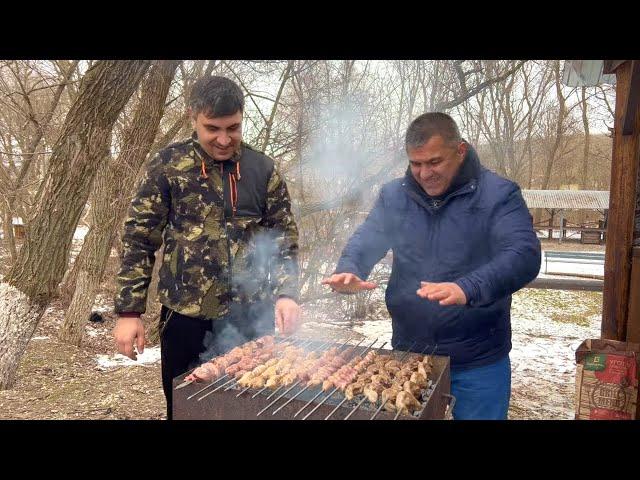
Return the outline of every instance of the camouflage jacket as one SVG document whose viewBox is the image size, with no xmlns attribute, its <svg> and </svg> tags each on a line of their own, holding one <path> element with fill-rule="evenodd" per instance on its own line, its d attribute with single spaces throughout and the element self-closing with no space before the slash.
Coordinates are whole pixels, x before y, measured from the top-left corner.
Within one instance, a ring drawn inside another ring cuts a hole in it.
<svg viewBox="0 0 640 480">
<path fill-rule="evenodd" d="M 190 139 L 170 145 L 161 151 L 150 161 L 124 224 L 123 249 L 115 299 L 115 312 L 144 312 L 154 261 L 154 253 L 164 241 L 163 263 L 159 272 L 158 294 L 161 303 L 183 315 L 215 319 L 227 314 L 231 302 L 273 301 L 274 296 L 284 295 L 296 299 L 298 295 L 298 231 L 291 212 L 291 205 L 286 183 L 277 170 L 272 159 L 243 143 L 238 153 L 230 161 L 216 162 L 208 157 L 193 135 Z"/>
</svg>

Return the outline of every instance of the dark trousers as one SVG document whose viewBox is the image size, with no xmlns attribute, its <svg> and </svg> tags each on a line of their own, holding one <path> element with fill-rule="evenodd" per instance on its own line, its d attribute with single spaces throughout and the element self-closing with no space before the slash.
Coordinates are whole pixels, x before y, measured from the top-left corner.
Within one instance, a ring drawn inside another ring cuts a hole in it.
<svg viewBox="0 0 640 480">
<path fill-rule="evenodd" d="M 236 346 L 258 337 L 274 333 L 274 321 L 273 304 L 266 302 L 264 304 L 242 305 L 232 306 L 230 314 L 221 319 L 209 320 L 185 316 L 162 306 L 160 318 L 161 360 L 162 382 L 167 404 L 167 419 L 172 419 L 173 401 L 172 403 L 173 379 L 215 356 L 221 355 Z"/>
</svg>

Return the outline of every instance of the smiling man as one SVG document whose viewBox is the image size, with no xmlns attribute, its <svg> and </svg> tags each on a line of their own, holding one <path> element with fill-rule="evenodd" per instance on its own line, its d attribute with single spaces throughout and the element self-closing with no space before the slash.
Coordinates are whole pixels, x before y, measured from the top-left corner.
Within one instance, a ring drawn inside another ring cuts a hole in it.
<svg viewBox="0 0 640 480">
<path fill-rule="evenodd" d="M 240 88 L 228 78 L 213 76 L 202 78 L 194 84 L 189 101 L 189 111 L 194 131 L 190 139 L 170 145 L 158 153 L 149 163 L 125 222 L 121 268 L 117 277 L 115 311 L 119 315 L 113 334 L 120 352 L 133 359 L 145 348 L 144 328 L 139 316 L 144 312 L 155 257 L 154 252 L 164 243 L 164 258 L 159 274 L 158 294 L 162 307 L 160 321 L 162 380 L 167 403 L 167 417 L 172 419 L 172 379 L 203 360 L 200 356 L 205 350 L 208 355 L 219 355 L 241 343 L 274 332 L 274 326 L 283 334 L 293 333 L 299 326 L 297 245 L 298 233 L 292 214 L 288 190 L 272 159 L 242 142 L 242 128 L 244 97 Z"/>
<path fill-rule="evenodd" d="M 457 399 L 453 414 L 455 419 L 506 419 L 511 391 L 511 375 L 509 357 L 511 346 L 510 306 L 512 294 L 535 278 L 540 269 L 540 244 L 534 232 L 531 217 L 517 185 L 482 167 L 474 149 L 462 139 L 453 118 L 443 113 L 426 113 L 415 119 L 407 130 L 405 144 L 409 165 L 404 177 L 384 185 L 371 212 L 347 243 L 333 275 L 322 282 L 341 294 L 376 288 L 375 284 L 366 280 L 374 265 L 392 248 L 393 266 L 386 293 L 386 304 L 392 320 L 392 344 L 394 348 L 432 351 L 451 357 L 451 392 Z"/>
</svg>

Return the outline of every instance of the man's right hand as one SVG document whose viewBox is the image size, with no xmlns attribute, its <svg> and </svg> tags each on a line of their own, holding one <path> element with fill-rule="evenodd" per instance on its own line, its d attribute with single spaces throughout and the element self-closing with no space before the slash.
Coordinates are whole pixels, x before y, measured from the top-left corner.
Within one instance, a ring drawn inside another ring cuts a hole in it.
<svg viewBox="0 0 640 480">
<path fill-rule="evenodd" d="M 144 350 L 145 338 L 144 326 L 142 322 L 139 314 L 130 314 L 126 315 L 120 315 L 117 320 L 113 333 L 118 348 L 118 352 L 136 361 L 137 357 L 133 347 L 135 342 L 138 353 L 142 354 Z"/>
<path fill-rule="evenodd" d="M 353 293 L 357 293 L 364 290 L 370 290 L 377 287 L 376 283 L 361 280 L 359 277 L 351 273 L 341 273 L 337 274 L 334 274 L 330 277 L 320 282 L 325 285 L 329 285 L 333 290 L 341 293 L 345 293 L 349 294 Z"/>
</svg>

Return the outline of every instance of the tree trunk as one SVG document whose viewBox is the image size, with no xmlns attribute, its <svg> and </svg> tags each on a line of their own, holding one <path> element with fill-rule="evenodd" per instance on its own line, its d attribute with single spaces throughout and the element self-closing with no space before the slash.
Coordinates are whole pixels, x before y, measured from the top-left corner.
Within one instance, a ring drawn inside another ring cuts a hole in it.
<svg viewBox="0 0 640 480">
<path fill-rule="evenodd" d="M 6 242 L 7 248 L 11 255 L 11 264 L 14 263 L 17 256 L 17 252 L 13 230 L 13 221 L 11 211 L 8 207 L 4 212 L 3 224 L 4 230 L 4 237 Z"/>
<path fill-rule="evenodd" d="M 119 114 L 136 88 L 149 65 L 148 61 L 108 61 L 97 61 L 86 73 L 82 81 L 77 99 L 69 110 L 60 136 L 54 145 L 42 189 L 36 201 L 31 219 L 26 226 L 26 238 L 15 262 L 0 289 L 0 390 L 9 388 L 15 383 L 15 376 L 20 360 L 39 321 L 64 274 L 75 228 L 89 195 L 94 178 L 109 150 L 110 133 Z"/>
<path fill-rule="evenodd" d="M 561 86 L 561 80 L 559 68 L 559 61 L 554 61 L 555 79 L 555 84 L 556 92 L 559 104 L 555 138 L 547 162 L 543 179 L 543 183 L 541 188 L 545 190 L 549 188 L 553 165 L 562 142 L 564 134 L 564 126 L 563 124 L 567 114 L 566 105 L 566 100 L 562 93 Z"/>
<path fill-rule="evenodd" d="M 586 88 L 582 86 L 582 101 L 581 101 L 583 125 L 585 136 L 583 156 L 581 183 L 581 188 L 587 190 L 587 181 L 588 163 L 590 151 L 590 134 L 588 118 L 588 114 L 586 98 Z"/>
<path fill-rule="evenodd" d="M 150 69 L 148 77 L 142 85 L 142 96 L 138 104 L 130 130 L 126 132 L 122 152 L 118 159 L 109 166 L 107 174 L 96 179 L 94 201 L 91 211 L 91 228 L 86 237 L 75 268 L 76 274 L 71 276 L 64 290 L 74 293 L 59 334 L 60 340 L 80 347 L 85 325 L 90 315 L 112 247 L 113 241 L 128 207 L 131 192 L 137 178 L 136 173 L 144 161 L 153 143 L 162 116 L 167 95 L 179 61 L 159 61 Z"/>
</svg>

